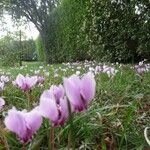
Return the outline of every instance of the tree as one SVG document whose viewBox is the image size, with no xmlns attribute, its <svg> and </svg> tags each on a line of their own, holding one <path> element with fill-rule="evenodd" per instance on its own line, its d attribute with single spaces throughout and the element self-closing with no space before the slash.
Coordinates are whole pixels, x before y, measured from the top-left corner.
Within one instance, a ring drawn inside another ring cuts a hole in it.
<svg viewBox="0 0 150 150">
<path fill-rule="evenodd" d="M 14 18 L 20 19 L 21 17 L 25 17 L 25 18 L 33 23 L 35 23 L 34 24 L 38 30 L 41 36 L 43 44 L 46 54 L 46 59 L 47 63 L 52 61 L 52 56 L 50 55 L 53 50 L 52 49 L 51 42 L 52 44 L 50 37 L 49 39 L 49 34 L 51 34 L 52 29 L 50 28 L 54 28 L 51 25 L 53 20 L 52 19 L 52 15 L 55 10 L 59 4 L 60 2 L 60 0 L 2 0 L 0 3 L 0 8 L 3 8 L 3 10 L 10 12 Z"/>
<path fill-rule="evenodd" d="M 150 18 L 149 13 L 150 15 L 149 4 L 150 6 L 149 0 L 107 0 L 90 0 L 87 6 L 87 12 L 84 23 L 84 32 L 86 37 L 85 42 L 89 48 L 91 54 L 95 53 L 96 58 L 98 55 L 101 60 L 104 56 L 104 60 L 113 61 L 129 62 L 133 61 L 131 60 L 138 61 L 145 58 L 150 59 L 149 44 L 150 35 L 149 28 Z"/>
</svg>

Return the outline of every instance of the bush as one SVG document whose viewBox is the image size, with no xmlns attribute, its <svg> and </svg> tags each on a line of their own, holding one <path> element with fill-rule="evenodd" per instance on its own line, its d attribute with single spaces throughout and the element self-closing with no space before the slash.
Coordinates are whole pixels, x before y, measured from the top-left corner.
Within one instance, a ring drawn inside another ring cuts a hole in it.
<svg viewBox="0 0 150 150">
<path fill-rule="evenodd" d="M 2 65 L 11 66 L 15 65 L 15 64 L 20 62 L 21 61 L 33 61 L 33 59 L 34 55 L 33 55 L 35 51 L 35 44 L 33 40 L 23 41 L 21 41 L 21 46 L 20 48 L 20 43 L 19 41 L 15 41 L 12 37 L 8 36 L 5 37 L 0 40 L 0 53 L 1 63 Z M 36 60 L 35 58 L 34 60 Z"/>
<path fill-rule="evenodd" d="M 36 42 L 36 49 L 39 62 L 40 61 L 45 61 L 45 56 L 44 47 L 43 46 L 41 37 L 40 36 L 36 39 L 35 44 Z"/>
<path fill-rule="evenodd" d="M 48 55 L 52 56 L 50 61 L 55 62 L 72 61 L 89 59 L 87 60 L 97 60 L 115 62 L 117 61 L 126 63 L 127 62 L 136 62 L 144 58 L 150 59 L 150 55 L 149 48 L 150 46 L 148 42 L 150 38 L 148 24 L 149 26 L 149 15 L 147 10 L 149 2 L 141 0 L 139 1 L 112 1 L 90 0 L 86 1 L 76 0 L 63 0 L 60 6 L 55 9 L 51 15 L 49 19 L 50 21 L 49 26 L 51 29 L 49 34 L 50 52 Z"/>
</svg>

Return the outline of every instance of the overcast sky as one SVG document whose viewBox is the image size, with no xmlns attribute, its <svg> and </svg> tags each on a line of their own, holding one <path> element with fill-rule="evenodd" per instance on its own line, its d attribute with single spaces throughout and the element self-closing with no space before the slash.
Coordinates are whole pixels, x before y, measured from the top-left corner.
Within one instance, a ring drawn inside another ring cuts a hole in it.
<svg viewBox="0 0 150 150">
<path fill-rule="evenodd" d="M 2 25 L 1 24 L 2 24 L 0 20 L 0 39 L 1 38 L 7 35 L 7 31 L 2 30 L 5 28 L 7 28 L 8 31 L 13 32 L 21 30 L 24 32 L 27 37 L 27 38 L 36 39 L 39 33 L 35 27 L 33 23 L 31 23 L 31 22 L 26 25 L 26 27 L 24 26 L 20 26 L 18 29 L 17 26 L 14 26 L 10 16 L 9 15 L 5 15 L 4 23 L 5 22 L 7 23 Z"/>
</svg>

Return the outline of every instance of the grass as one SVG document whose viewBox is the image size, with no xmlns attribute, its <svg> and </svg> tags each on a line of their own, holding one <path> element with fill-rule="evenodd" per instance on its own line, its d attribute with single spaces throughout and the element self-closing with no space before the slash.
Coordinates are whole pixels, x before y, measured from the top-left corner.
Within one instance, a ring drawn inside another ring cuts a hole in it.
<svg viewBox="0 0 150 150">
<path fill-rule="evenodd" d="M 150 122 L 150 76 L 150 72 L 145 73 L 143 77 L 139 77 L 134 70 L 130 68 L 130 65 L 124 65 L 120 67 L 117 65 L 113 66 L 119 70 L 114 79 L 110 79 L 107 75 L 103 73 L 96 75 L 96 94 L 95 98 L 90 105 L 86 112 L 79 113 L 75 115 L 73 120 L 74 126 L 74 132 L 76 147 L 76 149 L 87 150 L 96 150 L 94 149 L 101 150 L 117 150 L 140 150 L 149 149 L 148 145 L 145 140 L 144 135 L 144 129 L 149 126 Z M 4 73 L 11 77 L 13 81 L 18 73 L 34 75 L 35 70 L 39 70 L 39 74 L 45 76 L 46 80 L 44 87 L 37 87 L 32 90 L 32 102 L 34 108 L 39 102 L 39 98 L 43 91 L 48 88 L 53 84 L 61 84 L 63 77 L 67 77 L 73 74 L 78 70 L 82 73 L 87 72 L 89 67 L 93 67 L 97 65 L 97 63 L 89 62 L 86 66 L 82 63 L 72 64 L 65 64 L 45 65 L 42 63 L 24 63 L 24 67 L 8 68 L 10 67 L 0 69 L 0 74 Z M 14 106 L 19 110 L 27 108 L 27 100 L 25 94 L 15 87 L 9 82 L 5 89 L 1 94 L 5 99 L 6 105 L 1 113 L 1 121 L 3 121 L 5 115 L 8 109 Z M 46 150 L 48 146 L 48 139 L 47 132 L 50 127 L 48 121 L 45 119 L 42 126 L 35 137 L 33 138 L 32 142 L 27 145 L 27 149 L 39 150 Z M 67 149 L 67 142 L 70 125 L 66 124 L 65 126 L 56 128 L 55 131 L 55 142 L 57 149 L 61 149 L 63 150 Z M 22 147 L 15 136 L 15 135 L 9 132 L 6 135 L 11 150 L 18 150 Z M 4 145 L 0 142 L 1 147 Z"/>
</svg>

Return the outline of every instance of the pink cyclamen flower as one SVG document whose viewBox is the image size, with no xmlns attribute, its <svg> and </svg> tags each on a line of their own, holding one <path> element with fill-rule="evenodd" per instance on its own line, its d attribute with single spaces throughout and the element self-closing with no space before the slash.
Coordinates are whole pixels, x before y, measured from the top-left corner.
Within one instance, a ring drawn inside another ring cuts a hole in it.
<svg viewBox="0 0 150 150">
<path fill-rule="evenodd" d="M 65 96 L 64 95 L 64 90 L 62 86 L 63 85 L 58 86 L 58 87 L 53 85 L 49 90 L 44 91 L 42 95 L 41 96 L 40 100 L 39 111 L 40 111 L 42 116 L 47 118 L 51 121 L 53 126 L 62 125 L 64 124 L 68 117 L 68 109 L 67 100 Z"/>
<path fill-rule="evenodd" d="M 107 74 L 109 78 L 113 78 L 116 74 L 118 71 L 119 70 L 114 69 L 116 68 L 105 66 L 103 66 L 103 73 L 107 73 Z"/>
<path fill-rule="evenodd" d="M 37 79 L 39 84 L 42 85 L 43 85 L 45 81 L 44 77 L 40 76 L 38 76 Z"/>
<path fill-rule="evenodd" d="M 0 81 L 5 83 L 9 82 L 9 80 L 8 76 L 3 75 L 0 77 Z"/>
<path fill-rule="evenodd" d="M 95 69 L 95 74 L 100 73 L 104 70 L 103 69 L 102 66 L 96 66 Z"/>
<path fill-rule="evenodd" d="M 147 71 L 145 66 L 141 66 L 137 65 L 134 67 L 137 73 L 138 74 L 142 76 L 145 72 L 146 74 L 146 70 Z"/>
<path fill-rule="evenodd" d="M 0 97 L 0 111 L 2 109 L 5 104 L 5 103 L 4 99 Z"/>
<path fill-rule="evenodd" d="M 57 85 L 52 85 L 49 90 L 50 95 L 52 99 L 55 99 L 57 104 L 58 104 L 60 103 L 60 99 L 63 99 L 65 91 L 64 93 L 64 89 L 62 85 L 56 86 Z"/>
<path fill-rule="evenodd" d="M 31 76 L 33 77 L 26 76 L 22 76 L 24 75 L 19 74 L 16 79 L 17 80 L 13 81 L 13 84 L 17 86 L 24 91 L 32 90 L 30 89 L 32 88 L 36 85 L 38 78 L 37 80 L 37 76 Z"/>
<path fill-rule="evenodd" d="M 72 76 L 68 78 L 64 78 L 64 86 L 66 93 L 67 96 L 70 102 L 74 107 L 75 111 L 79 112 L 86 109 L 89 102 L 94 98 L 95 94 L 96 83 L 94 77 L 94 75 L 90 72 L 86 74 L 81 79 L 76 75 L 72 75 Z"/>
<path fill-rule="evenodd" d="M 5 119 L 4 122 L 6 126 L 9 130 L 13 132 L 17 135 L 21 142 L 25 143 L 29 141 L 36 132 L 40 127 L 42 123 L 42 118 L 36 109 L 31 110 L 33 111 L 27 112 L 23 111 L 19 111 L 14 108 L 12 108 L 12 109 L 8 111 L 8 115 Z"/>
<path fill-rule="evenodd" d="M 4 89 L 5 83 L 4 82 L 0 82 L 0 91 L 3 91 Z"/>
</svg>

